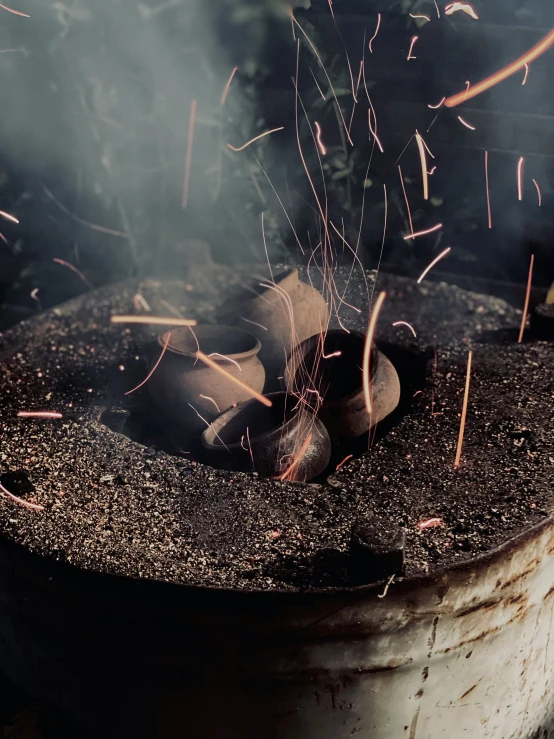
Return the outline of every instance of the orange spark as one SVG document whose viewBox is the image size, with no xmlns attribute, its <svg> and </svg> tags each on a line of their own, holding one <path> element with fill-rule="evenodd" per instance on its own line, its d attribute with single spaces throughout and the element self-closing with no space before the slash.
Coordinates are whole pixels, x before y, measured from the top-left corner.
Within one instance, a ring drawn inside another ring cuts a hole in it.
<svg viewBox="0 0 554 739">
<path fill-rule="evenodd" d="M 518 339 L 518 343 L 522 343 L 523 338 L 525 329 L 528 311 L 532 282 L 534 262 L 534 253 L 531 256 L 525 300 L 522 319 L 519 336 Z"/>
<path fill-rule="evenodd" d="M 16 502 L 25 507 L 34 510 L 44 510 L 44 506 L 36 504 L 31 503 L 16 496 L 5 488 L 4 486 L 0 484 L 0 491 L 5 495 Z"/>
<path fill-rule="evenodd" d="M 345 464 L 347 461 L 353 458 L 353 455 L 351 454 L 347 456 L 336 466 L 335 472 L 339 471 Z"/>
<path fill-rule="evenodd" d="M 395 327 L 401 325 L 406 326 L 412 332 L 413 336 L 417 338 L 417 336 L 416 332 L 412 326 L 412 325 L 407 322 L 403 321 L 398 321 L 391 324 Z"/>
<path fill-rule="evenodd" d="M 410 228 L 411 233 L 413 233 L 413 226 L 410 208 L 404 181 L 403 178 L 402 171 L 400 165 L 398 165 L 399 174 L 402 187 L 404 194 L 407 209 L 408 217 Z"/>
<path fill-rule="evenodd" d="M 521 202 L 523 198 L 523 173 L 524 157 L 520 157 L 518 161 L 517 170 L 517 177 L 518 199 Z"/>
<path fill-rule="evenodd" d="M 296 469 L 300 463 L 306 452 L 311 442 L 312 438 L 312 432 L 307 437 L 299 451 L 298 455 L 293 461 L 290 466 L 283 473 L 275 478 L 281 480 L 286 480 L 291 478 L 292 474 Z"/>
<path fill-rule="evenodd" d="M 14 216 L 3 211 L 0 211 L 0 216 L 16 224 L 19 224 L 19 220 L 15 217 Z"/>
<path fill-rule="evenodd" d="M 30 18 L 30 15 L 29 15 L 25 13 L 8 7 L 2 4 L 0 4 L 0 8 L 1 8 L 15 15 L 21 16 L 23 17 Z"/>
<path fill-rule="evenodd" d="M 465 13 L 477 21 L 479 18 L 476 12 L 472 6 L 468 3 L 460 2 L 454 2 L 444 7 L 445 15 L 451 15 L 456 12 L 461 11 Z"/>
<path fill-rule="evenodd" d="M 110 318 L 110 322 L 116 324 L 128 323 L 131 324 L 138 324 L 172 326 L 196 326 L 197 322 L 193 319 L 189 319 L 173 317 L 136 316 L 132 315 L 112 315 Z"/>
<path fill-rule="evenodd" d="M 183 209 L 187 208 L 189 191 L 191 163 L 195 123 L 197 106 L 197 100 L 193 98 L 191 105 L 187 143 L 186 157 L 184 179 L 183 185 L 182 204 Z"/>
<path fill-rule="evenodd" d="M 220 101 L 220 105 L 223 106 L 225 103 L 229 90 L 232 81 L 238 69 L 236 65 L 232 71 L 230 76 L 223 90 Z"/>
<path fill-rule="evenodd" d="M 473 352 L 470 350 L 468 354 L 467 370 L 462 411 L 456 455 L 454 464 L 454 468 L 459 467 L 460 463 L 463 443 L 468 405 L 471 373 L 472 356 Z"/>
<path fill-rule="evenodd" d="M 418 36 L 413 36 L 411 40 L 409 51 L 407 58 L 407 60 L 413 59 L 417 59 L 416 57 L 412 56 L 413 47 L 418 39 Z"/>
<path fill-rule="evenodd" d="M 87 279 L 82 272 L 73 265 L 66 261 L 55 257 L 52 261 L 56 263 L 66 267 L 79 276 L 82 281 L 90 287 L 92 287 L 91 283 Z"/>
<path fill-rule="evenodd" d="M 436 1 L 437 0 L 433 0 L 434 2 L 437 14 L 437 17 L 440 18 L 440 13 L 438 5 Z"/>
<path fill-rule="evenodd" d="M 427 106 L 431 109 L 437 109 L 441 107 L 444 103 L 446 99 L 446 97 L 443 97 L 439 103 L 435 105 L 429 105 Z"/>
<path fill-rule="evenodd" d="M 451 247 L 447 247 L 444 251 L 439 254 L 425 269 L 417 280 L 417 284 L 420 284 L 425 277 L 434 266 L 451 251 Z"/>
<path fill-rule="evenodd" d="M 233 151 L 238 152 L 242 151 L 256 141 L 270 134 L 284 129 L 284 127 L 279 127 L 274 129 L 267 131 L 257 136 L 250 140 L 240 147 L 235 147 L 228 143 L 227 147 Z"/>
<path fill-rule="evenodd" d="M 440 223 L 432 227 L 431 228 L 414 233 L 409 234 L 404 237 L 404 240 L 408 240 L 418 238 L 416 237 L 427 235 L 441 229 L 444 224 Z"/>
<path fill-rule="evenodd" d="M 414 19 L 423 19 L 429 22 L 430 22 L 430 18 L 426 15 L 420 14 L 422 15 L 416 15 L 409 13 L 410 17 L 411 17 Z"/>
<path fill-rule="evenodd" d="M 209 401 L 213 403 L 218 413 L 222 413 L 221 412 L 216 402 L 212 397 L 204 395 L 199 393 L 199 397 L 200 397 Z"/>
<path fill-rule="evenodd" d="M 377 124 L 374 129 L 371 124 L 371 120 L 372 110 L 368 108 L 368 123 L 369 129 L 382 154 L 384 150 L 379 138 L 377 135 Z M 375 125 L 377 123 L 374 111 L 373 110 L 373 114 L 375 118 Z"/>
<path fill-rule="evenodd" d="M 373 36 L 369 41 L 368 47 L 371 54 L 372 52 L 373 54 L 372 45 L 373 41 L 374 41 L 378 34 L 381 22 L 381 15 L 382 14 L 378 13 L 378 16 L 376 28 Z"/>
<path fill-rule="evenodd" d="M 316 132 L 316 140 L 319 150 L 322 155 L 327 155 L 327 150 L 321 139 L 322 132 L 320 124 L 316 120 L 315 124 Z"/>
<path fill-rule="evenodd" d="M 537 191 L 538 201 L 538 206 L 540 207 L 542 204 L 542 197 L 540 188 L 538 184 L 534 178 L 532 181 L 534 184 Z"/>
<path fill-rule="evenodd" d="M 443 522 L 441 518 L 436 517 L 420 521 L 417 525 L 418 529 L 422 531 L 431 528 L 437 527 L 443 525 Z"/>
<path fill-rule="evenodd" d="M 428 150 L 421 136 L 417 130 L 416 131 L 415 136 L 419 151 L 420 156 L 422 173 L 423 189 L 424 199 L 428 201 L 429 195 L 428 186 L 427 167 L 426 150 Z"/>
<path fill-rule="evenodd" d="M 466 121 L 460 116 L 458 116 L 458 119 L 464 126 L 473 131 L 477 130 L 476 129 L 473 125 L 470 124 Z"/>
<path fill-rule="evenodd" d="M 17 414 L 18 417 L 25 418 L 30 418 L 34 417 L 39 418 L 56 419 L 60 419 L 63 417 L 61 413 L 57 412 L 49 411 L 19 411 Z"/>
<path fill-rule="evenodd" d="M 144 380 L 131 390 L 124 393 L 128 395 L 139 389 L 145 384 L 146 384 L 158 367 L 167 349 L 171 336 L 171 332 L 168 332 L 166 340 L 164 346 L 158 359 Z"/>
<path fill-rule="evenodd" d="M 528 63 L 524 63 L 525 71 L 524 77 L 522 82 L 522 86 L 524 86 L 526 84 L 529 72 L 529 67 Z"/>
<path fill-rule="evenodd" d="M 554 29 L 546 37 L 530 50 L 513 62 L 468 90 L 450 97 L 445 102 L 446 107 L 454 107 L 462 103 L 467 99 L 470 99 L 489 89 L 493 86 L 509 77 L 536 59 L 550 48 L 554 42 Z"/>
<path fill-rule="evenodd" d="M 207 365 L 212 369 L 219 373 L 252 396 L 254 398 L 263 404 L 268 407 L 272 407 L 272 401 L 256 391 L 248 385 L 234 376 L 224 369 L 216 362 L 202 352 L 197 350 L 196 357 Z"/>
<path fill-rule="evenodd" d="M 372 413 L 372 403 L 370 385 L 370 358 L 376 326 L 380 311 L 386 296 L 386 292 L 382 291 L 379 295 L 376 302 L 370 317 L 364 348 L 363 363 L 363 383 L 364 395 L 367 412 L 370 414 Z"/>
<path fill-rule="evenodd" d="M 488 161 L 488 151 L 485 151 L 485 172 L 486 192 L 487 200 L 488 222 L 488 228 L 492 230 L 492 221 L 491 208 L 489 186 Z"/>
</svg>

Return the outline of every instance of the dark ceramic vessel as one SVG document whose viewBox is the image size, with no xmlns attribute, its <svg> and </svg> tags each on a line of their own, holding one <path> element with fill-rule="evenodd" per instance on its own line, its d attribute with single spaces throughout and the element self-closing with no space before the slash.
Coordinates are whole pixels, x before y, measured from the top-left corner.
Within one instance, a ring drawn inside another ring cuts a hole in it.
<svg viewBox="0 0 554 739">
<path fill-rule="evenodd" d="M 314 415 L 305 409 L 299 409 L 297 399 L 282 392 L 267 395 L 273 406 L 267 407 L 255 400 L 250 400 L 224 412 L 203 432 L 202 440 L 207 463 L 217 468 L 241 471 L 255 471 L 264 477 L 279 477 L 291 481 L 308 481 L 325 471 L 330 459 L 331 445 L 329 435 L 322 422 Z"/>
</svg>

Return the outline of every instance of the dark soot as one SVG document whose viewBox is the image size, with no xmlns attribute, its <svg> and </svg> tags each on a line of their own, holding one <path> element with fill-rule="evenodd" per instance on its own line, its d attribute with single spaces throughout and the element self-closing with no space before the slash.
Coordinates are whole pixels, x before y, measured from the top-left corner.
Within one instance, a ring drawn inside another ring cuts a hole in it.
<svg viewBox="0 0 554 739">
<path fill-rule="evenodd" d="M 110 325 L 109 314 L 133 312 L 133 296 L 140 291 L 156 313 L 163 310 L 162 300 L 169 300 L 185 316 L 211 322 L 218 306 L 246 285 L 251 269 L 238 275 L 222 269 L 196 276 L 194 283 L 129 283 L 90 293 L 0 336 L 1 377 L 0 408 L 3 428 L 0 473 L 27 500 L 44 505 L 44 511 L 29 510 L 0 495 L 0 529 L 3 535 L 31 549 L 87 569 L 175 582 L 250 589 L 303 588 L 317 584 L 317 567 L 325 551 L 337 560 L 350 549 L 353 529 L 374 518 L 388 520 L 405 531 L 406 575 L 413 575 L 484 553 L 552 513 L 554 500 L 554 369 L 551 343 L 530 339 L 516 344 L 521 314 L 500 300 L 467 292 L 454 287 L 414 282 L 381 274 L 378 281 L 388 294 L 378 323 L 377 344 L 394 359 L 402 358 L 403 409 L 369 451 L 349 461 L 322 484 L 294 484 L 218 470 L 194 462 L 182 443 L 177 457 L 138 443 L 114 430 L 126 426 L 119 416 L 140 411 L 149 397 L 147 391 L 123 396 L 148 374 L 147 346 L 155 333 L 150 329 Z M 363 310 L 340 316 L 347 329 L 365 332 L 368 308 L 364 280 L 351 280 L 345 300 Z M 467 424 L 461 467 L 453 469 L 469 348 L 474 352 Z M 63 412 L 62 420 L 18 419 L 17 410 L 54 410 Z M 417 523 L 435 516 L 443 525 L 420 531 Z M 349 269 L 335 275 L 341 296 L 349 277 Z M 402 319 L 414 325 L 417 340 L 406 327 L 391 324 Z M 98 419 L 110 416 L 110 429 Z"/>
</svg>

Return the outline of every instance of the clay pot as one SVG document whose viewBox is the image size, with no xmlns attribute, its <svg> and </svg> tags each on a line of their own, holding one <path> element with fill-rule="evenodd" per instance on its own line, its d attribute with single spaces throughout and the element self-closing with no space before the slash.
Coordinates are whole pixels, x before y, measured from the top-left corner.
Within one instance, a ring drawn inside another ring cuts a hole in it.
<svg viewBox="0 0 554 739">
<path fill-rule="evenodd" d="M 179 425 L 199 433 L 222 411 L 232 405 L 251 398 L 249 393 L 195 357 L 198 349 L 207 355 L 227 372 L 258 392 L 263 390 L 265 375 L 264 368 L 257 356 L 261 343 L 252 335 L 237 328 L 225 326 L 199 325 L 192 330 L 187 327 L 181 327 L 171 330 L 171 337 L 166 351 L 159 365 L 148 382 L 147 386 L 154 401 L 160 410 Z M 158 344 L 164 347 L 168 331 L 158 336 Z M 160 357 L 158 352 L 152 364 Z"/>
<path fill-rule="evenodd" d="M 287 269 L 273 277 L 276 287 L 264 287 L 258 283 L 246 292 L 226 304 L 220 309 L 219 314 L 224 321 L 233 323 L 256 336 L 263 343 L 259 356 L 266 370 L 266 392 L 276 390 L 280 387 L 278 377 L 286 359 L 292 348 L 309 337 L 326 329 L 329 315 L 328 308 L 321 294 L 313 287 L 300 281 L 297 269 Z M 262 281 L 264 285 L 270 285 L 269 281 Z"/>
<path fill-rule="evenodd" d="M 367 413 L 363 384 L 362 372 L 365 336 L 357 332 L 348 333 L 338 330 L 331 330 L 324 336 L 316 335 L 300 344 L 289 356 L 283 375 L 283 384 L 287 391 L 297 394 L 304 392 L 304 397 L 318 407 L 318 414 L 333 438 L 356 438 L 367 432 L 396 408 L 400 399 L 400 382 L 395 368 L 385 355 L 373 348 L 370 360 L 370 374 L 372 405 L 372 414 Z M 315 393 L 305 393 L 306 389 L 318 390 L 319 396 Z M 328 358 L 323 358 L 322 353 Z"/>
<path fill-rule="evenodd" d="M 255 471 L 264 477 L 278 477 L 284 475 L 283 479 L 290 481 L 309 481 L 324 471 L 330 461 L 331 445 L 328 433 L 321 421 L 306 409 L 300 410 L 296 399 L 281 392 L 267 395 L 273 406 L 267 407 L 255 400 L 250 400 L 224 412 L 203 432 L 202 441 L 207 463 L 217 468 L 241 471 Z M 307 448 L 302 449 L 309 435 L 310 439 Z"/>
</svg>

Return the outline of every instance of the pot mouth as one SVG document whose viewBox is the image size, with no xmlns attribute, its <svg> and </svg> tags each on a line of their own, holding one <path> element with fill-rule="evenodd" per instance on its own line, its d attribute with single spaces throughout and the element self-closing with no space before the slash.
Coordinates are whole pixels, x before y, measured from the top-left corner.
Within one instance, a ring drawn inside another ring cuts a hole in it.
<svg viewBox="0 0 554 739">
<path fill-rule="evenodd" d="M 261 342 L 253 335 L 239 328 L 221 325 L 202 324 L 194 327 L 179 327 L 173 330 L 164 332 L 158 336 L 158 343 L 164 347 L 169 333 L 171 336 L 166 350 L 177 355 L 195 358 L 199 350 L 216 360 L 225 362 L 225 356 L 238 360 L 257 355 L 261 348 Z"/>
<path fill-rule="evenodd" d="M 265 396 L 273 402 L 271 407 L 263 405 L 254 399 L 243 402 L 219 415 L 205 430 L 202 435 L 202 445 L 209 450 L 222 450 L 247 449 L 244 445 L 246 438 L 251 444 L 268 442 L 276 435 L 282 436 L 297 420 L 298 414 L 296 407 L 298 403 L 297 399 L 283 391 L 278 391 Z"/>
<path fill-rule="evenodd" d="M 349 333 L 335 329 L 324 334 L 317 334 L 302 342 L 289 354 L 283 375 L 283 382 L 288 392 L 298 394 L 306 388 L 314 388 L 323 399 L 323 404 L 329 406 L 340 405 L 357 396 L 363 391 L 363 359 L 366 336 L 354 330 Z M 370 380 L 373 380 L 378 369 L 379 351 L 372 345 L 370 357 Z"/>
</svg>

